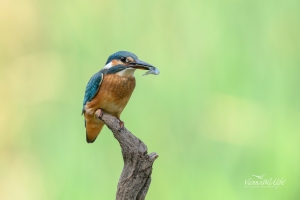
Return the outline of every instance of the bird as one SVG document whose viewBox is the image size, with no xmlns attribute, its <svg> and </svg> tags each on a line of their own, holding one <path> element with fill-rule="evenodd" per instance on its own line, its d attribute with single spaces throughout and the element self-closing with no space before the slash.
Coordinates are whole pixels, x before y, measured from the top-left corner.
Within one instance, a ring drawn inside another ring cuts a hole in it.
<svg viewBox="0 0 300 200">
<path fill-rule="evenodd" d="M 260 176 L 258 175 L 253 175 L 253 176 L 258 178 L 261 179 L 266 175 L 265 174 L 261 175 Z"/>
<path fill-rule="evenodd" d="M 124 122 L 120 118 L 121 114 L 128 102 L 134 90 L 136 83 L 134 73 L 136 69 L 149 70 L 143 75 L 152 74 L 159 74 L 159 70 L 152 65 L 139 59 L 135 54 L 127 51 L 119 51 L 109 56 L 103 68 L 92 76 L 87 84 L 83 102 L 82 115 L 84 115 L 86 132 L 86 139 L 87 143 L 93 143 L 101 131 L 104 125 L 103 121 L 99 119 L 104 112 L 116 117 L 119 121 L 121 130 L 124 126 Z"/>
</svg>

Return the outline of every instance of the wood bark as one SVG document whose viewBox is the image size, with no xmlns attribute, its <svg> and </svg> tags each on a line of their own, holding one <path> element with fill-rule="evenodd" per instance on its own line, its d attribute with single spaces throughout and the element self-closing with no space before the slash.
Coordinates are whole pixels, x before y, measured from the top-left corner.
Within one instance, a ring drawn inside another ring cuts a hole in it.
<svg viewBox="0 0 300 200">
<path fill-rule="evenodd" d="M 99 118 L 107 125 L 107 126 L 112 132 L 114 136 L 118 141 L 121 147 L 124 162 L 124 166 L 118 183 L 116 195 L 116 200 L 144 200 L 148 191 L 151 181 L 152 166 L 154 162 L 158 156 L 155 152 L 148 154 L 147 151 L 147 147 L 140 139 L 136 137 L 129 131 L 124 127 L 120 129 L 120 122 L 117 118 L 105 113 Z"/>
</svg>

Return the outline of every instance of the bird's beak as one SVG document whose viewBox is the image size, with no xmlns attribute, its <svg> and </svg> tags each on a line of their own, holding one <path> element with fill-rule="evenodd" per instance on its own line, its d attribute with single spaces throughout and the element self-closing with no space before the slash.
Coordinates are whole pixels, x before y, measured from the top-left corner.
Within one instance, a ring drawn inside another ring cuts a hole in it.
<svg viewBox="0 0 300 200">
<path fill-rule="evenodd" d="M 136 69 L 149 70 L 154 67 L 155 66 L 153 66 L 150 64 L 140 60 L 136 60 L 135 62 L 131 62 L 130 64 L 130 68 L 131 67 Z"/>
<path fill-rule="evenodd" d="M 129 66 L 132 68 L 145 70 L 149 70 L 149 72 L 147 72 L 143 75 L 152 74 L 158 75 L 160 73 L 158 69 L 152 65 L 143 61 L 139 60 L 134 61 L 136 62 L 131 62 Z"/>
</svg>

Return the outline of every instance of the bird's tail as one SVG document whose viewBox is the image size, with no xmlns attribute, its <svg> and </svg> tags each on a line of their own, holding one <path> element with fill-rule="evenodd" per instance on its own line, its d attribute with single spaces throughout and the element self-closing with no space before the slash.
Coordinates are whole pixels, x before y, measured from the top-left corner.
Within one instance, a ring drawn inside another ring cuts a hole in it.
<svg viewBox="0 0 300 200">
<path fill-rule="evenodd" d="M 86 140 L 88 143 L 92 143 L 94 142 L 101 131 L 104 125 L 104 123 L 103 121 L 96 118 L 97 119 L 94 118 L 90 119 L 86 119 Z"/>
</svg>

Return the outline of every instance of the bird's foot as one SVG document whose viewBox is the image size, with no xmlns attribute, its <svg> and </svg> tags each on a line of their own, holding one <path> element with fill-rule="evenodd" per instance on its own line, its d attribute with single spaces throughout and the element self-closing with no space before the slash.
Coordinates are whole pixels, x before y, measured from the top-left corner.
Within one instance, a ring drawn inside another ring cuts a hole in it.
<svg viewBox="0 0 300 200">
<path fill-rule="evenodd" d="M 119 126 L 120 126 L 118 130 L 119 131 L 123 129 L 124 129 L 124 122 L 122 121 L 118 118 L 119 122 Z"/>
<path fill-rule="evenodd" d="M 94 117 L 96 117 L 100 119 L 103 115 L 103 111 L 101 109 L 97 109 L 95 112 Z"/>
</svg>

